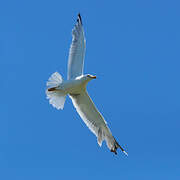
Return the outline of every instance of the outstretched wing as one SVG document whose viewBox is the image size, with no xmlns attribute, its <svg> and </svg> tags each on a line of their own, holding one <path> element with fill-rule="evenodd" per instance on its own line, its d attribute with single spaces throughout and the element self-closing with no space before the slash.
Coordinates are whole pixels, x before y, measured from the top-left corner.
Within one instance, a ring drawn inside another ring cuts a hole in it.
<svg viewBox="0 0 180 180">
<path fill-rule="evenodd" d="M 84 32 L 82 24 L 82 22 L 80 14 L 78 14 L 78 17 L 77 22 L 73 30 L 72 31 L 72 42 L 69 53 L 68 66 L 68 79 L 73 79 L 83 74 L 84 59 L 85 53 L 85 41 Z"/>
<path fill-rule="evenodd" d="M 102 128 L 107 128 L 106 123 L 104 119 L 100 113 L 96 108 L 93 102 L 86 91 L 83 91 L 81 94 L 77 95 L 70 95 L 70 97 L 72 100 L 73 104 L 80 116 L 84 122 L 93 133 L 98 137 L 98 141 L 99 145 L 101 145 L 103 140 L 104 140 L 104 136 L 101 131 L 102 131 Z"/>
<path fill-rule="evenodd" d="M 81 94 L 73 95 L 71 93 L 70 97 L 72 100 L 74 106 L 82 119 L 91 131 L 96 135 L 98 143 L 101 147 L 103 141 L 105 140 L 107 145 L 110 150 L 116 154 L 118 153 L 116 152 L 117 148 L 120 148 L 127 156 L 127 154 L 125 151 L 118 143 L 112 135 L 110 130 L 107 125 L 103 117 L 100 113 L 95 106 L 93 102 L 86 91 L 83 91 Z"/>
</svg>

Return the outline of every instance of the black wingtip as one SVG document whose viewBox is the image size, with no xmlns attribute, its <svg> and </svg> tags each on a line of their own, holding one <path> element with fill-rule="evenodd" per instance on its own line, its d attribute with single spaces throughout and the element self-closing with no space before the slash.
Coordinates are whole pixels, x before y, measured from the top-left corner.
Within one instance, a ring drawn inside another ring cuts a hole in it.
<svg viewBox="0 0 180 180">
<path fill-rule="evenodd" d="M 77 22 L 82 24 L 82 19 L 80 13 L 78 13 L 78 17 Z"/>
<path fill-rule="evenodd" d="M 124 154 L 128 156 L 128 154 L 119 144 L 113 136 L 115 142 L 115 146 L 113 150 L 110 151 L 113 152 L 116 154 L 117 154 L 116 150 L 118 149 L 116 148 L 120 148 Z"/>
<path fill-rule="evenodd" d="M 113 150 L 111 149 L 111 153 L 112 151 L 116 156 L 117 154 L 116 148 L 115 150 Z"/>
</svg>

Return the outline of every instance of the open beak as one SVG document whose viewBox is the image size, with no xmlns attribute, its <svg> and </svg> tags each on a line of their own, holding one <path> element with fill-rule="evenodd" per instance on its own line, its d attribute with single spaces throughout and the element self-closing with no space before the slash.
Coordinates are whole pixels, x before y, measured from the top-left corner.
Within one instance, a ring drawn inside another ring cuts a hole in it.
<svg viewBox="0 0 180 180">
<path fill-rule="evenodd" d="M 96 79 L 96 76 L 91 76 L 92 79 Z"/>
</svg>

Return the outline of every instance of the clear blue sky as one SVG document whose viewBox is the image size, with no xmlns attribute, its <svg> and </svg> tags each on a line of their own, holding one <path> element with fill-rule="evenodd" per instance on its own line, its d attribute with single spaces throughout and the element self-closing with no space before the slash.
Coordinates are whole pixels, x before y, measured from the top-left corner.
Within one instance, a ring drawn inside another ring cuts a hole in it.
<svg viewBox="0 0 180 180">
<path fill-rule="evenodd" d="M 50 1 L 36 0 L 27 1 L 13 0 L 0 1 L 0 67 L 1 87 L 0 96 L 1 100 L 0 107 L 0 180 L 59 180 L 63 179 L 68 180 L 76 179 L 81 180 L 99 179 L 148 180 L 156 179 L 171 180 L 180 180 L 180 175 L 180 65 L 180 1 L 168 0 L 156 0 L 146 1 L 142 0 L 110 1 L 83 0 L 69 1 L 54 0 Z M 110 152 L 104 143 L 101 149 L 97 143 L 95 136 L 90 132 L 76 112 L 69 97 L 66 101 L 64 111 L 58 111 L 51 106 L 46 99 L 45 92 L 46 81 L 53 72 L 58 71 L 66 78 L 68 53 L 71 41 L 71 31 L 76 21 L 78 11 L 82 16 L 87 43 L 87 48 L 85 62 L 85 73 L 97 75 L 97 80 L 92 81 L 88 86 L 89 93 L 108 123 L 114 135 L 129 154 L 128 158 L 119 150 L 117 156 Z M 111 85 L 116 82 L 116 87 Z"/>
</svg>

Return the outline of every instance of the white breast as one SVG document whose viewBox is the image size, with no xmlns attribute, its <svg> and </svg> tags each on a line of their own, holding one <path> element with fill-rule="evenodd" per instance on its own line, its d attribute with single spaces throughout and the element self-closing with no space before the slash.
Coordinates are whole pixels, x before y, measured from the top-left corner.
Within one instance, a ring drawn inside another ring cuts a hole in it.
<svg viewBox="0 0 180 180">
<path fill-rule="evenodd" d="M 85 85 L 84 84 L 81 80 L 77 80 L 73 79 L 73 80 L 64 81 L 62 84 L 62 86 L 63 90 L 67 93 L 65 94 L 79 94 L 85 89 Z"/>
</svg>

